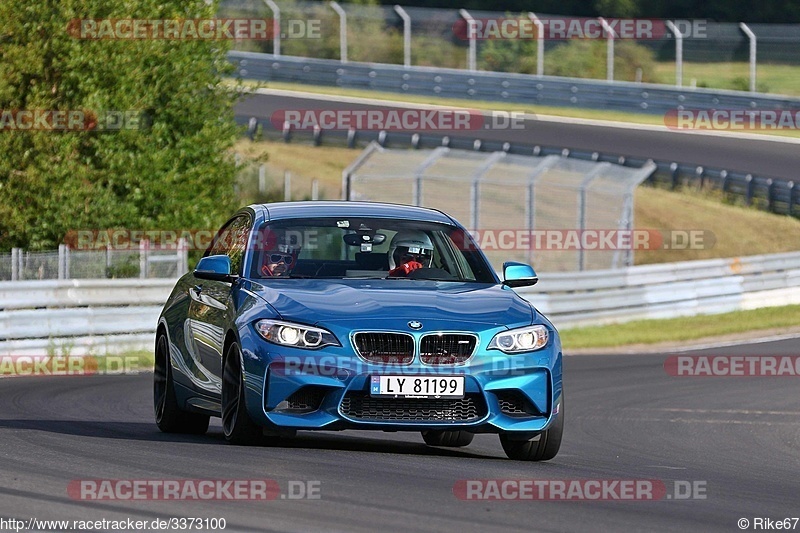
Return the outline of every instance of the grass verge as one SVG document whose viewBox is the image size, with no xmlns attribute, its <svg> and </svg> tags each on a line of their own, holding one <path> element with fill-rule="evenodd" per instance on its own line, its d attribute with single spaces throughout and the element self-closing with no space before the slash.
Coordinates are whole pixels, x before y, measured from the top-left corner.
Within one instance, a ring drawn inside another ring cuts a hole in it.
<svg viewBox="0 0 800 533">
<path fill-rule="evenodd" d="M 660 343 L 691 341 L 711 337 L 717 337 L 755 331 L 792 328 L 800 325 L 800 304 L 789 306 L 773 307 L 711 315 L 704 315 L 667 319 L 633 321 L 621 324 L 566 329 L 560 332 L 564 351 L 568 353 L 572 349 L 599 348 L 614 348 L 629 345 L 650 345 Z"/>
</svg>

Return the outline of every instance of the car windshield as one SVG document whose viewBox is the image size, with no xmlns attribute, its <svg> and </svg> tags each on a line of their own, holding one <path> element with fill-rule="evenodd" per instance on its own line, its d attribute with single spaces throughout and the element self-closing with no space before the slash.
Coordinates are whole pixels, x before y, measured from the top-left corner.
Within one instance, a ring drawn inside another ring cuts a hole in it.
<svg viewBox="0 0 800 533">
<path fill-rule="evenodd" d="M 309 218 L 273 221 L 263 225 L 252 234 L 250 275 L 255 279 L 286 278 L 372 278 L 497 283 L 491 268 L 467 232 L 458 227 L 444 224 L 400 219 L 356 218 L 339 217 L 335 218 Z"/>
</svg>

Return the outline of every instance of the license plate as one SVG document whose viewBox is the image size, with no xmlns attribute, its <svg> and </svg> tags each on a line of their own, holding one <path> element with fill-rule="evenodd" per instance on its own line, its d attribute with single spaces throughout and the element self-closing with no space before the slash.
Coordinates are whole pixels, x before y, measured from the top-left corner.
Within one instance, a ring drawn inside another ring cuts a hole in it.
<svg viewBox="0 0 800 533">
<path fill-rule="evenodd" d="M 384 396 L 414 398 L 460 398 L 464 396 L 464 376 L 428 376 L 424 377 L 408 376 L 384 376 L 371 376 L 371 396 Z"/>
</svg>

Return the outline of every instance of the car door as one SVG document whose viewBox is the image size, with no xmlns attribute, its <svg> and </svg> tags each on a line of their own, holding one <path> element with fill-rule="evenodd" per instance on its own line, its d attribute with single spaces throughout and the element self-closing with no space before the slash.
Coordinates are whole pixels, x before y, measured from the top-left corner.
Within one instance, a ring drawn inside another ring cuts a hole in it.
<svg viewBox="0 0 800 533">
<path fill-rule="evenodd" d="M 197 366 L 199 385 L 210 393 L 219 394 L 221 389 L 222 360 L 226 325 L 232 319 L 231 314 L 235 312 L 232 302 L 232 287 L 230 283 L 194 278 L 189 291 L 190 302 L 187 317 L 187 328 L 191 338 Z M 243 261 L 250 231 L 252 227 L 252 218 L 247 214 L 242 214 L 235 217 L 220 230 L 204 256 L 226 254 L 231 260 L 232 272 L 243 275 Z"/>
</svg>

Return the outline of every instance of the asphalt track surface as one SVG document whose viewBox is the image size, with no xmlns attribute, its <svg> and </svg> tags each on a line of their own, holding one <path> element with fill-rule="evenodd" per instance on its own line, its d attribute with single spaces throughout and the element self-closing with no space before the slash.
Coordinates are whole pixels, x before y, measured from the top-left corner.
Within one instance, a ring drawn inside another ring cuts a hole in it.
<svg viewBox="0 0 800 533">
<path fill-rule="evenodd" d="M 775 519 L 800 516 L 800 411 L 797 378 L 681 378 L 668 376 L 663 367 L 666 355 L 567 356 L 564 361 L 567 421 L 561 453 L 547 464 L 507 461 L 495 436 L 479 435 L 467 449 L 428 448 L 417 433 L 331 432 L 301 432 L 296 438 L 268 447 L 237 447 L 225 444 L 217 421 L 206 436 L 176 436 L 159 433 L 152 419 L 151 374 L 109 376 L 14 378 L 0 379 L 0 458 L 0 513 L 1 517 L 82 520 L 149 519 L 175 517 L 226 518 L 228 531 L 642 531 L 738 531 L 738 519 L 759 517 Z M 296 501 L 80 501 L 67 495 L 69 481 L 87 479 L 274 479 L 286 493 L 289 481 L 319 481 L 321 499 Z M 452 490 L 458 479 L 653 479 L 663 481 L 671 494 L 676 480 L 704 483 L 706 499 L 643 501 L 459 501 Z M 797 355 L 798 339 L 711 350 L 714 354 Z"/>
<path fill-rule="evenodd" d="M 756 140 L 727 135 L 701 135 L 696 133 L 664 130 L 638 129 L 536 120 L 526 120 L 523 129 L 507 130 L 484 130 L 451 133 L 456 136 L 548 146 L 563 147 L 583 151 L 618 154 L 634 157 L 673 161 L 796 181 L 800 178 L 800 145 L 772 140 Z M 264 121 L 265 127 L 273 127 L 269 121 L 275 112 L 286 110 L 368 109 L 372 108 L 391 109 L 391 103 L 376 101 L 374 105 L 327 100 L 324 96 L 314 97 L 292 97 L 283 95 L 255 94 L 243 99 L 236 107 L 236 114 L 243 117 L 255 117 Z"/>
</svg>

